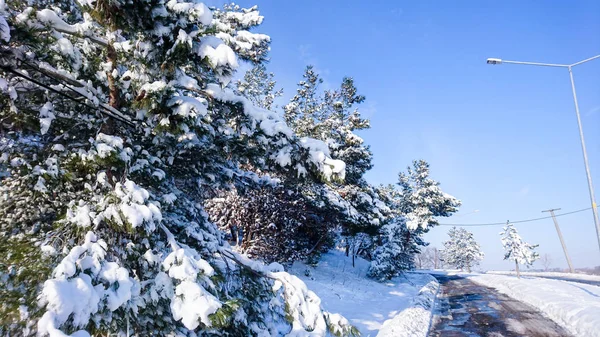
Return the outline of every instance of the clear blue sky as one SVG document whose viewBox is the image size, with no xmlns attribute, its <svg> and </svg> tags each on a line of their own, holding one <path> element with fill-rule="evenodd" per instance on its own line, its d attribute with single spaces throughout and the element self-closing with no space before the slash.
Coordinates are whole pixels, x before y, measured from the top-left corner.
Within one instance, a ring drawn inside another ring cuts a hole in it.
<svg viewBox="0 0 600 337">
<path fill-rule="evenodd" d="M 265 19 L 260 31 L 272 36 L 272 60 L 268 66 L 288 96 L 292 96 L 306 64 L 314 64 L 325 78 L 325 86 L 337 86 L 344 75 L 354 77 L 359 91 L 368 98 L 362 108 L 363 114 L 371 120 L 372 128 L 361 134 L 374 153 L 374 169 L 366 176 L 371 183 L 391 183 L 413 159 L 426 159 L 431 165 L 432 176 L 441 182 L 443 189 L 464 201 L 461 213 L 442 221 L 448 223 L 475 223 L 525 219 L 543 216 L 542 210 L 558 207 L 568 212 L 590 206 L 568 73 L 566 69 L 511 65 L 490 66 L 485 63 L 487 57 L 496 57 L 511 60 L 559 63 L 571 63 L 600 54 L 600 1 L 463 1 L 458 4 L 445 1 L 273 1 L 240 1 L 243 6 L 258 4 Z M 600 193 L 600 59 L 574 68 L 576 82 L 593 179 Z M 589 211 L 558 218 L 575 267 L 600 265 L 600 254 L 592 217 Z M 516 226 L 526 241 L 540 244 L 539 253 L 550 253 L 555 267 L 565 267 L 566 263 L 551 219 Z M 486 254 L 482 268 L 506 269 L 514 266 L 502 260 L 502 250 L 498 234 L 502 226 L 471 228 Z M 437 227 L 425 238 L 439 248 L 449 227 Z"/>
</svg>

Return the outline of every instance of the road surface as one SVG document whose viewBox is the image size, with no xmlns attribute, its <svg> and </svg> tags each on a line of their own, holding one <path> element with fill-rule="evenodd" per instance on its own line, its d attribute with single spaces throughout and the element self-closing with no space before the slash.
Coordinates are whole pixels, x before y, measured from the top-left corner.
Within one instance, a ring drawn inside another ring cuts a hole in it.
<svg viewBox="0 0 600 337">
<path fill-rule="evenodd" d="M 554 322 L 546 318 L 534 308 L 502 294 L 491 288 L 479 285 L 463 277 L 446 275 L 433 275 L 440 283 L 440 289 L 436 303 L 432 325 L 429 336 L 434 337 L 488 337 L 519 337 L 523 336 L 536 337 L 565 337 L 572 336 Z"/>
</svg>

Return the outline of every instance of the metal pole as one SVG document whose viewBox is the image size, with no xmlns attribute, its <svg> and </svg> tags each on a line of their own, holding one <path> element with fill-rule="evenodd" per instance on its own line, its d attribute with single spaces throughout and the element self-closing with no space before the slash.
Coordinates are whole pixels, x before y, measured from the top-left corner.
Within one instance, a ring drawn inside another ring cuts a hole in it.
<svg viewBox="0 0 600 337">
<path fill-rule="evenodd" d="M 569 267 L 570 273 L 574 273 L 574 271 L 571 260 L 568 253 L 567 248 L 565 243 L 561 232 L 557 221 L 554 212 L 556 210 L 560 210 L 560 208 L 556 209 L 552 209 L 543 211 L 541 212 L 550 212 L 555 225 L 556 230 L 560 240 L 565 256 Z"/>
<path fill-rule="evenodd" d="M 595 59 L 600 58 L 600 55 L 596 55 L 596 56 L 591 57 L 587 59 L 577 62 L 569 66 L 571 66 L 571 67 L 587 62 Z"/>
<path fill-rule="evenodd" d="M 552 64 L 546 63 L 530 62 L 512 61 L 506 60 L 502 60 L 502 63 L 512 64 L 529 65 L 539 66 L 558 67 L 569 67 L 569 65 L 563 64 Z"/>
<path fill-rule="evenodd" d="M 582 149 L 586 173 L 591 204 L 597 236 L 599 247 L 600 249 L 600 222 L 598 214 L 597 205 L 595 199 L 593 185 L 588 162 L 587 154 L 582 126 L 581 122 L 579 109 L 575 86 L 571 66 L 568 67 L 570 77 L 577 118 Z"/>
</svg>

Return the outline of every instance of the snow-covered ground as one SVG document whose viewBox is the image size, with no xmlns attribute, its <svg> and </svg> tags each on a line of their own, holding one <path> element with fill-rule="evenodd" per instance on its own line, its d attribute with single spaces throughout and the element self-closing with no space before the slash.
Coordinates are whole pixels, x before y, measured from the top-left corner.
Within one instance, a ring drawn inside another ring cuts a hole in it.
<svg viewBox="0 0 600 337">
<path fill-rule="evenodd" d="M 585 337 L 600 337 L 600 287 L 585 284 L 526 276 L 519 279 L 508 275 L 480 274 L 470 274 L 466 275 L 469 279 L 482 285 L 494 288 L 500 292 L 537 308 L 545 315 L 571 332 L 574 336 Z"/>
<path fill-rule="evenodd" d="M 433 279 L 425 285 L 413 299 L 410 306 L 391 319 L 385 321 L 378 334 L 377 337 L 406 337 L 427 336 L 431 323 L 433 314 L 433 310 L 437 295 L 440 286 L 437 280 Z"/>
<path fill-rule="evenodd" d="M 334 250 L 323 255 L 317 267 L 308 266 L 302 263 L 296 263 L 290 268 L 289 272 L 299 277 L 307 284 L 308 288 L 316 293 L 321 299 L 323 309 L 330 312 L 342 314 L 355 326 L 359 329 L 363 337 L 375 337 L 385 322 L 385 331 L 395 331 L 399 326 L 406 334 L 394 334 L 395 337 L 406 336 L 425 336 L 429 327 L 431 316 L 431 307 L 438 285 L 432 276 L 425 274 L 409 273 L 384 283 L 377 282 L 366 277 L 369 266 L 369 262 L 362 259 L 357 259 L 353 268 L 351 258 L 345 256 L 342 252 Z M 391 336 L 385 334 L 382 329 L 382 335 Z"/>
<path fill-rule="evenodd" d="M 577 273 L 572 273 L 550 272 L 529 272 L 525 271 L 520 274 L 526 276 L 531 276 L 553 278 L 567 278 L 580 280 L 591 281 L 595 281 L 600 282 L 600 275 L 593 275 Z M 487 271 L 486 274 L 511 275 L 516 275 L 516 271 Z"/>
</svg>

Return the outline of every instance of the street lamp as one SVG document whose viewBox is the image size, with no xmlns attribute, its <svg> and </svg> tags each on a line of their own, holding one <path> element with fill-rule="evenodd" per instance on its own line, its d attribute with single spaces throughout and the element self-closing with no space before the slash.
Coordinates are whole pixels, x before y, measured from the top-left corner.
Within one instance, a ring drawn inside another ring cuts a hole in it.
<svg viewBox="0 0 600 337">
<path fill-rule="evenodd" d="M 487 58 L 487 64 L 516 64 L 540 66 L 555 67 L 567 68 L 569 72 L 571 84 L 577 119 L 585 167 L 591 204 L 593 213 L 595 226 L 597 234 L 599 247 L 600 247 L 600 224 L 597 207 L 595 199 L 593 186 L 588 161 L 586 148 L 585 144 L 578 103 L 574 82 L 572 71 L 572 67 L 576 66 L 595 59 L 600 58 L 600 54 L 572 64 L 553 64 L 530 62 L 509 61 L 496 58 Z"/>
</svg>

